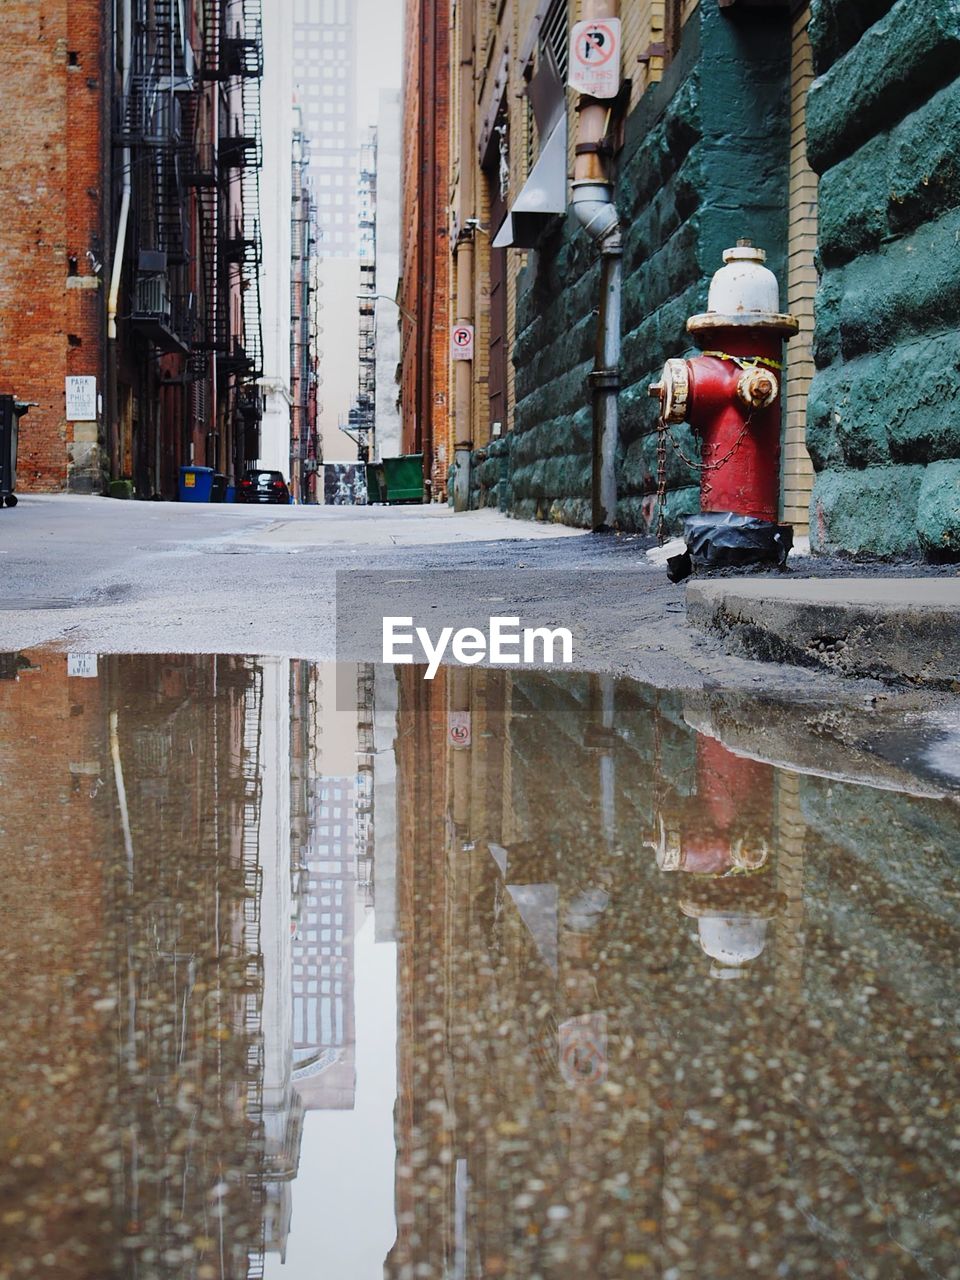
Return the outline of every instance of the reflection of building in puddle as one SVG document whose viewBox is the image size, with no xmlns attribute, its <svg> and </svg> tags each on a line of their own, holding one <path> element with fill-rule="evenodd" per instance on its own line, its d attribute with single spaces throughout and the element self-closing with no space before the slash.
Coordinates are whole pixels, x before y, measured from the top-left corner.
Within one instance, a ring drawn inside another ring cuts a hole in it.
<svg viewBox="0 0 960 1280">
<path fill-rule="evenodd" d="M 214 657 L 101 657 L 72 676 L 65 655 L 38 654 L 0 694 L 4 819 L 0 837 L 0 877 L 17 906 L 4 916 L 4 965 L 19 976 L 14 1004 L 0 1000 L 0 1074 L 14 1089 L 0 1101 L 0 1129 L 13 1156 L 0 1174 L 5 1236 L 0 1275 L 12 1259 L 20 1272 L 42 1268 L 77 1279 L 126 1274 L 187 1277 L 259 1274 L 263 1253 L 263 1154 L 259 850 L 262 670 L 252 661 Z M 2 1062 L 4 1046 L 29 1045 L 28 1063 Z M 24 859 L 32 870 L 22 893 L 15 881 Z"/>
<path fill-rule="evenodd" d="M 317 775 L 313 778 L 312 813 L 299 908 L 292 949 L 293 1084 L 305 1110 L 351 1109 L 355 1094 L 354 942 L 357 923 L 357 897 L 358 705 L 346 706 L 337 703 L 338 673 L 331 665 L 317 668 Z M 349 683 L 341 669 L 338 682 L 341 690 Z"/>
<path fill-rule="evenodd" d="M 952 1155 L 934 1113 L 957 1068 L 940 1033 L 958 918 L 943 895 L 950 841 L 960 830 L 949 808 L 785 771 L 761 758 L 769 727 L 761 707 L 729 742 L 726 721 L 678 697 L 598 677 L 451 669 L 429 684 L 416 668 L 399 668 L 398 787 L 400 818 L 397 874 L 399 1009 L 396 1195 L 398 1238 L 385 1266 L 387 1277 L 500 1276 L 511 1280 L 663 1276 L 740 1280 L 744 1274 L 906 1274 L 904 1249 L 952 1264 Z M 709 983 L 709 971 L 749 975 L 746 981 Z"/>
</svg>

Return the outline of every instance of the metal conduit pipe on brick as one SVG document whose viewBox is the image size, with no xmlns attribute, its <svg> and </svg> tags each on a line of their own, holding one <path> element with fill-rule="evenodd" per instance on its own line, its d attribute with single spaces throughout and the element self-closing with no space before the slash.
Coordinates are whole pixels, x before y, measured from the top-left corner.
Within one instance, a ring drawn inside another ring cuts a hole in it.
<svg viewBox="0 0 960 1280">
<path fill-rule="evenodd" d="M 108 300 L 107 317 L 107 336 L 112 340 L 117 338 L 117 316 L 122 269 L 132 192 L 132 149 L 128 144 L 123 147 L 121 162 L 122 170 L 122 193 L 115 248 L 115 254 Z M 123 17 L 121 84 L 123 110 L 127 110 L 130 100 L 133 52 L 132 47 L 132 0 L 124 0 L 122 13 Z"/>
<path fill-rule="evenodd" d="M 613 199 L 613 184 L 600 148 L 609 126 L 610 107 L 590 97 L 581 95 L 571 205 L 580 223 L 598 246 L 601 256 L 601 282 L 595 364 L 590 379 L 593 395 L 591 524 L 594 531 L 604 531 L 615 525 L 617 504 L 616 455 L 618 432 L 618 401 L 621 336 L 622 235 L 619 218 Z M 583 0 L 581 20 L 585 21 L 619 17 L 619 0 Z"/>
</svg>

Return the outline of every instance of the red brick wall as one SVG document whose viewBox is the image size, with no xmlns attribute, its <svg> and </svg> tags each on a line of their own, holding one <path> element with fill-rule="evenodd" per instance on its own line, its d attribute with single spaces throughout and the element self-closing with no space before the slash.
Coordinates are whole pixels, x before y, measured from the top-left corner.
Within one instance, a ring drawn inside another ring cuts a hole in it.
<svg viewBox="0 0 960 1280">
<path fill-rule="evenodd" d="M 40 403 L 21 421 L 18 484 L 22 490 L 55 491 L 66 487 L 75 447 L 78 466 L 96 465 L 96 442 L 75 441 L 74 426 L 65 422 L 64 378 L 68 374 L 95 374 L 102 393 L 102 286 L 87 255 L 89 250 L 100 263 L 104 256 L 101 234 L 101 10 L 100 0 L 4 0 L 0 22 L 0 120 L 0 192 L 3 202 L 0 234 L 0 391 Z M 76 257 L 76 277 L 70 278 L 69 257 Z M 79 435 L 90 435 L 93 424 L 84 424 Z"/>
</svg>

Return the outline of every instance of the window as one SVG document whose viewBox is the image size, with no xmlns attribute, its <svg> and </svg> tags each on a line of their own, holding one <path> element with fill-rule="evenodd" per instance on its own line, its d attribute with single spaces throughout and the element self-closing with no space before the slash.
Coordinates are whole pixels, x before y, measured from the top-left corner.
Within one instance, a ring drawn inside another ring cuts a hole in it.
<svg viewBox="0 0 960 1280">
<path fill-rule="evenodd" d="M 683 0 L 665 0 L 664 17 L 664 42 L 665 52 L 664 61 L 666 66 L 672 60 L 678 51 L 682 30 L 682 16 Z"/>
</svg>

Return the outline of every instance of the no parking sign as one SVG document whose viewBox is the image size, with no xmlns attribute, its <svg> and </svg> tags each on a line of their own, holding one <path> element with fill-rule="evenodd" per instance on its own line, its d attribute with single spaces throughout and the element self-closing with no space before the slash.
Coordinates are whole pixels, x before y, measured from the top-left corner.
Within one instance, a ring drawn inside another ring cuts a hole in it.
<svg viewBox="0 0 960 1280">
<path fill-rule="evenodd" d="M 598 98 L 615 98 L 619 92 L 620 77 L 621 22 L 618 18 L 578 22 L 572 29 L 570 47 L 568 85 L 581 93 Z"/>
<path fill-rule="evenodd" d="M 448 716 L 448 738 L 451 746 L 458 748 L 468 747 L 472 745 L 471 715 L 469 711 L 449 711 Z"/>
<path fill-rule="evenodd" d="M 579 1015 L 560 1023 L 558 1029 L 558 1056 L 560 1073 L 566 1084 L 573 1088 L 598 1086 L 606 1080 L 608 1072 L 607 1039 L 607 1019 L 604 1013 Z"/>
<path fill-rule="evenodd" d="M 474 326 L 469 324 L 458 324 L 453 327 L 451 334 L 451 352 L 453 360 L 472 360 L 474 353 Z"/>
</svg>

